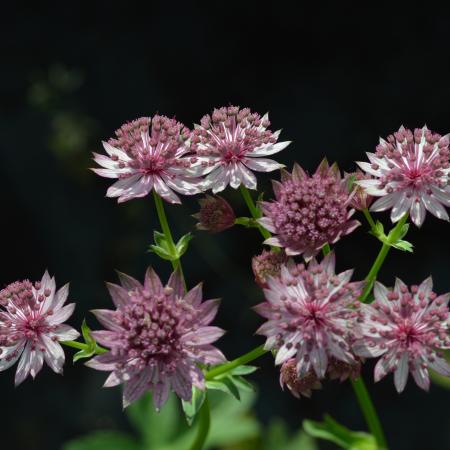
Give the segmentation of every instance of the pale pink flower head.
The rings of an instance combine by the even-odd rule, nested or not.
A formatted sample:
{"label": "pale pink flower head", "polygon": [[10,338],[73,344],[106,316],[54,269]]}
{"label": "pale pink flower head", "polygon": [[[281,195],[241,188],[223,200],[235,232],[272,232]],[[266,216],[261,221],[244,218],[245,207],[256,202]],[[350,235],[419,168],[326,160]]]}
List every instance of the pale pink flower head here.
{"label": "pale pink flower head", "polygon": [[231,206],[223,197],[207,195],[205,197],[199,200],[200,211],[192,216],[200,221],[196,225],[197,229],[208,231],[212,233],[221,232],[233,226],[236,218],[233,208]]}
{"label": "pale pink flower head", "polygon": [[259,223],[270,232],[277,235],[266,240],[266,244],[284,248],[287,255],[302,255],[307,260],[316,255],[326,243],[334,244],[344,235],[348,234],[361,224],[357,221],[350,218],[355,212],[349,206],[352,196],[349,192],[346,180],[342,178],[336,165],[329,166],[328,162],[324,160],[312,176],[308,175],[299,165],[295,164],[291,175],[283,170],[281,182],[273,181],[273,187],[276,199],[270,202],[261,202],[264,217],[259,219]]}
{"label": "pale pink flower head", "polygon": [[432,281],[431,276],[418,286],[407,287],[401,280],[397,279],[393,290],[389,290],[379,282],[375,282],[374,291],[375,301],[371,304],[363,304],[360,311],[361,315],[360,324],[362,337],[354,343],[354,352],[363,357],[381,357],[375,367],[374,377],[376,382],[383,378],[390,372],[394,372],[394,383],[398,392],[402,392],[405,388],[410,371],[418,386],[425,390],[429,389],[430,382],[428,367],[445,376],[450,376],[450,366],[438,350],[450,348],[448,303],[450,294],[438,296],[432,291]]}
{"label": "pale pink flower head", "polygon": [[27,280],[12,283],[0,292],[0,371],[4,371],[19,361],[16,372],[15,379],[16,386],[23,382],[29,374],[34,378],[42,368],[44,360],[54,372],[62,374],[65,355],[59,341],[75,340],[80,335],[77,331],[64,323],[72,314],[75,307],[74,303],[64,306],[69,293],[69,287],[68,283],[57,291],[55,281],[46,271],[41,281],[34,284]]}
{"label": "pale pink flower head", "polygon": [[196,153],[205,175],[204,188],[211,189],[215,193],[222,191],[229,185],[234,189],[238,188],[241,184],[250,189],[257,189],[257,180],[252,171],[261,172],[270,172],[285,166],[265,157],[279,152],[288,146],[290,142],[281,142],[277,143],[280,131],[274,132],[269,130],[270,123],[267,114],[262,117],[257,113],[253,113],[247,108],[242,109],[234,106],[215,109],[211,115],[205,115],[201,120],[201,124],[196,126],[192,134],[192,148]]}
{"label": "pale pink flower head", "polygon": [[287,264],[288,258],[283,251],[278,252],[263,250],[263,252],[259,255],[254,256],[252,259],[252,268],[255,278],[256,283],[262,288],[267,287],[267,277],[270,276],[275,277],[280,275],[282,265]]}
{"label": "pale pink flower head", "polygon": [[290,391],[296,398],[300,398],[302,396],[310,398],[313,390],[320,389],[322,386],[314,370],[310,370],[307,374],[302,377],[298,377],[296,358],[291,358],[283,363],[280,370],[280,384],[283,390],[285,384]]}
{"label": "pale pink flower head", "polygon": [[144,197],[153,190],[165,200],[171,203],[182,203],[175,192],[185,195],[192,195],[201,192],[199,186],[200,180],[197,176],[199,168],[192,159],[186,156],[189,152],[188,140],[190,136],[190,132],[185,126],[174,119],[170,119],[164,116],[156,115],[152,117],[143,117],[126,124],[116,131],[116,137],[102,143],[107,155],[94,154],[94,159],[102,168],[91,169],[102,177],[119,179],[107,190],[107,197],[118,198],[119,203],[135,198]]}
{"label": "pale pink flower head", "polygon": [[223,335],[223,330],[209,325],[216,315],[219,304],[219,300],[209,300],[202,303],[202,286],[198,285],[185,294],[183,278],[177,270],[172,275],[165,287],[155,272],[150,267],[146,273],[143,285],[132,277],[119,273],[121,285],[108,283],[108,288],[117,310],[93,310],[94,315],[107,330],[91,332],[100,345],[107,347],[110,351],[95,357],[86,364],[95,369],[111,372],[104,385],[108,387],[124,384],[123,403],[125,407],[138,399],[147,391],[152,391],[154,405],[158,411],[165,404],[172,389],[182,400],[191,401],[193,385],[205,390],[204,374],[199,365],[213,365],[225,362],[223,354],[211,344]]}
{"label": "pale pink flower head", "polygon": [[255,310],[268,321],[256,332],[267,337],[265,349],[276,351],[275,364],[282,364],[291,358],[295,358],[298,377],[303,379],[312,369],[320,380],[325,376],[330,358],[353,364],[356,360],[351,351],[351,344],[354,337],[353,330],[357,317],[358,300],[363,282],[350,282],[353,270],[349,270],[335,275],[335,254],[329,253],[319,265],[313,258],[306,269],[304,265],[282,266],[280,277],[268,277],[268,286],[264,291],[266,302],[256,305]]}
{"label": "pale pink flower head", "polygon": [[412,131],[401,126],[399,130],[385,140],[381,138],[375,154],[367,153],[370,163],[364,162],[358,162],[359,166],[374,179],[361,180],[356,183],[363,187],[369,195],[380,197],[371,207],[371,211],[383,211],[391,208],[391,220],[396,223],[404,214],[409,212],[412,220],[416,226],[420,227],[424,221],[427,210],[438,218],[449,221],[449,217],[444,206],[450,207],[450,200],[449,135],[443,136],[432,132],[425,127]]}

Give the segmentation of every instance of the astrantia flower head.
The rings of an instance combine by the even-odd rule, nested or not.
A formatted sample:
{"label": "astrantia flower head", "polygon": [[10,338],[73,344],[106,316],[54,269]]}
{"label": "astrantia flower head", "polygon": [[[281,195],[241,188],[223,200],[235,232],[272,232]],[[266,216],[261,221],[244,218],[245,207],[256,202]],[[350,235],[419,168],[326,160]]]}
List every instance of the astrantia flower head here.
{"label": "astrantia flower head", "polygon": [[256,189],[257,183],[256,178],[252,171],[263,172],[269,172],[283,167],[283,165],[265,157],[276,153],[284,149],[290,142],[277,142],[280,131],[273,132],[268,129],[270,125],[267,114],[261,118],[259,114],[253,113],[247,108],[241,109],[235,105],[214,110],[211,115],[205,115],[192,133],[192,148],[197,154],[205,175],[204,187],[211,190],[215,193],[222,191],[229,185],[236,189],[242,184],[250,189]]}
{"label": "astrantia flower head", "polygon": [[55,280],[46,272],[41,281],[34,284],[27,280],[12,283],[0,292],[0,371],[6,370],[19,360],[14,383],[18,385],[23,382],[28,375],[35,377],[42,368],[44,360],[54,372],[62,374],[65,355],[58,341],[66,341],[75,339],[80,335],[75,329],[63,323],[72,315],[75,304],[63,306],[67,299],[70,287],[66,285],[56,292]]}
{"label": "astrantia flower head", "polygon": [[319,265],[314,258],[306,268],[302,265],[282,266],[280,278],[268,277],[268,287],[263,290],[267,301],[254,307],[257,312],[268,320],[259,328],[258,333],[268,337],[264,348],[277,351],[275,363],[280,364],[295,357],[298,377],[303,378],[313,369],[319,379],[326,375],[329,358],[333,358],[348,363],[354,363],[355,359],[351,352],[351,345],[353,338],[353,326],[357,317],[358,299],[363,282],[350,282],[353,270],[349,270],[335,275],[335,255],[330,252]]}
{"label": "astrantia flower head", "polygon": [[269,202],[261,202],[264,217],[259,220],[260,224],[276,236],[266,240],[265,243],[273,246],[284,247],[287,255],[297,255],[302,254],[306,260],[316,255],[325,244],[331,244],[337,242],[341,236],[348,234],[361,224],[357,221],[350,219],[354,212],[349,206],[351,199],[346,180],[341,178],[340,172],[335,164],[330,167],[325,159],[312,176],[307,175],[299,165],[295,164],[292,173],[282,172],[282,182],[273,181],[273,186],[276,200]]}
{"label": "astrantia flower head", "polygon": [[302,396],[310,398],[312,394],[312,390],[320,389],[322,386],[315,372],[311,370],[304,376],[300,378],[297,371],[297,363],[295,358],[291,358],[282,364],[280,371],[280,384],[283,389],[285,384],[295,397],[299,398]]}
{"label": "astrantia flower head", "polygon": [[200,221],[196,224],[197,229],[208,231],[212,233],[220,232],[232,227],[235,223],[236,216],[230,204],[223,198],[219,196],[214,196],[206,195],[205,198],[199,199],[200,211],[196,214],[192,216]]}
{"label": "astrantia flower head", "polygon": [[375,178],[356,182],[361,186],[365,188],[367,193],[374,196],[381,197],[370,208],[374,211],[382,211],[392,208],[391,215],[391,220],[396,223],[405,213],[409,212],[412,220],[416,226],[422,226],[427,210],[440,219],[449,220],[448,214],[443,206],[450,206],[449,163],[449,135],[443,136],[429,131],[425,125],[422,129],[409,130],[402,126],[397,132],[389,136],[386,141],[382,139],[376,149],[376,153],[366,153],[371,163],[363,162],[358,162],[359,166],[368,174]]}
{"label": "astrantia flower head", "polygon": [[99,321],[107,330],[92,332],[93,337],[110,351],[95,357],[86,364],[90,367],[111,372],[104,385],[108,387],[124,384],[123,403],[125,407],[139,398],[148,390],[152,391],[155,406],[158,411],[165,403],[172,389],[182,400],[191,401],[193,385],[204,390],[204,375],[198,364],[215,365],[225,361],[223,354],[211,344],[223,335],[223,330],[209,325],[216,315],[219,304],[218,300],[202,301],[202,288],[200,284],[185,294],[182,277],[179,272],[174,272],[165,287],[153,270],[149,268],[146,273],[144,285],[124,274],[119,274],[121,286],[108,283],[108,288],[117,309],[113,311],[109,310],[97,310],[93,311]]}
{"label": "astrantia flower head", "polygon": [[286,263],[288,259],[286,255],[283,251],[278,252],[263,250],[262,254],[252,257],[252,268],[255,278],[256,283],[262,288],[267,287],[267,277],[270,276],[275,277],[280,275],[282,265]]}
{"label": "astrantia flower head", "polygon": [[200,166],[195,164],[192,159],[185,155],[190,152],[187,141],[190,136],[190,131],[183,125],[174,119],[170,119],[164,116],[156,115],[152,117],[143,117],[126,124],[116,131],[116,137],[102,144],[108,156],[94,153],[94,159],[102,168],[91,169],[99,175],[108,178],[120,179],[108,189],[107,196],[117,198],[119,203],[145,196],[154,189],[162,198],[171,203],[181,203],[174,191],[184,195],[196,194],[200,192],[199,184],[201,179],[195,177]]}
{"label": "astrantia flower head", "polygon": [[394,383],[398,392],[403,392],[410,372],[418,386],[427,391],[430,383],[428,367],[445,376],[450,376],[450,366],[439,352],[440,349],[446,349],[450,348],[448,303],[450,294],[438,296],[432,291],[432,279],[428,278],[419,286],[412,286],[408,288],[401,280],[397,279],[393,290],[388,290],[383,284],[376,282],[374,289],[375,300],[371,305],[366,304],[362,305],[360,323],[362,338],[356,341],[354,347],[355,353],[363,357],[381,357],[375,367],[374,377],[377,382],[390,372],[394,372]]}

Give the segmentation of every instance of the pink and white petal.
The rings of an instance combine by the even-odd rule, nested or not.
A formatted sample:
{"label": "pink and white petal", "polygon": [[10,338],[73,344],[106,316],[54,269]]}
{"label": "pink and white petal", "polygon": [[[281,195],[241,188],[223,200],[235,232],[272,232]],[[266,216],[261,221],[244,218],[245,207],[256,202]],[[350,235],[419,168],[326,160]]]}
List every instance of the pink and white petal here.
{"label": "pink and white petal", "polygon": [[257,222],[261,225],[267,230],[272,233],[275,233],[276,231],[276,230],[271,219],[267,217],[263,217],[257,220]]}
{"label": "pink and white petal", "polygon": [[[266,239],[263,243],[263,244],[273,246],[279,247],[283,247],[283,246],[277,237],[273,237]],[[295,254],[297,254],[296,252]]]}
{"label": "pink and white petal", "polygon": [[178,267],[171,275],[167,283],[167,286],[173,289],[173,294],[177,297],[183,297],[185,294],[185,290],[183,276],[181,271]]}
{"label": "pink and white petal", "polygon": [[241,174],[239,166],[237,163],[233,163],[228,166],[228,168],[230,175],[230,185],[233,189],[237,189],[240,185],[242,181],[241,178]]}
{"label": "pink and white petal", "polygon": [[[9,347],[1,347],[0,360],[0,372],[6,370],[16,363],[23,351],[26,341],[24,338],[23,340],[18,342],[16,345]],[[12,358],[11,355],[15,355]]]}
{"label": "pink and white petal", "polygon": [[199,306],[202,300],[202,283],[197,284],[195,287],[188,291],[184,298],[185,302],[190,304],[195,307]]}
{"label": "pink and white petal", "polygon": [[418,227],[421,227],[424,221],[426,214],[425,206],[424,206],[423,202],[419,199],[415,199],[412,203],[410,209],[410,214],[412,222]]}
{"label": "pink and white petal", "polygon": [[102,167],[106,169],[114,170],[119,169],[119,167],[117,161],[114,161],[110,158],[104,155],[103,155],[93,152],[94,157],[94,161]]}
{"label": "pink and white petal", "polygon": [[149,389],[149,385],[151,378],[151,368],[146,368],[141,372],[133,377],[125,383],[123,393],[123,407],[125,408],[140,398]]}
{"label": "pink and white petal", "polygon": [[369,210],[377,212],[379,211],[383,211],[393,207],[396,202],[397,202],[399,197],[398,193],[391,193],[393,194],[388,194],[380,198],[374,202],[374,203]]}
{"label": "pink and white petal", "polygon": [[372,164],[365,162],[357,162],[357,165],[365,172],[376,177],[378,177],[382,174],[381,173],[380,169],[374,169],[372,168]]}
{"label": "pink and white petal", "polygon": [[117,363],[121,361],[119,357],[115,356],[110,352],[108,352],[100,355],[96,356],[85,363],[86,366],[97,370],[106,371],[112,371],[117,367]]}
{"label": "pink and white petal", "polygon": [[283,363],[294,356],[296,354],[297,350],[296,346],[294,345],[286,346],[288,345],[284,345],[277,351],[275,361],[275,365],[279,365]]}
{"label": "pink and white petal", "polygon": [[103,309],[90,310],[95,316],[100,323],[106,328],[111,331],[122,331],[122,327],[117,320],[117,315],[116,311],[109,310]]}
{"label": "pink and white petal", "polygon": [[221,351],[212,345],[206,345],[204,346],[197,346],[194,352],[187,351],[188,356],[198,363],[209,365],[215,365],[224,363],[227,361],[226,358]]}
{"label": "pink and white petal", "polygon": [[203,302],[200,306],[197,315],[196,319],[200,325],[207,325],[212,322],[217,314],[220,303],[220,299],[214,299]]}
{"label": "pink and white petal", "polygon": [[202,179],[196,179],[185,177],[187,176],[173,174],[173,178],[170,174],[172,170],[169,170],[169,176],[162,175],[162,179],[165,184],[175,191],[183,195],[194,195],[202,192],[200,186]]}
{"label": "pink and white petal", "polygon": [[106,178],[115,179],[119,178],[120,173],[116,170],[100,168],[90,168],[94,173],[102,177]]}
{"label": "pink and white petal", "polygon": [[123,287],[116,284],[107,282],[106,285],[110,295],[114,304],[117,308],[121,308],[125,307],[126,304],[128,304],[130,298],[127,290]]}
{"label": "pink and white petal", "polygon": [[170,383],[166,380],[161,381],[163,382],[153,385],[152,396],[154,405],[157,411],[160,411],[161,409],[167,401],[170,393]]}
{"label": "pink and white petal", "polygon": [[434,360],[428,362],[429,368],[430,368],[441,375],[448,377],[450,377],[450,365],[445,359],[438,356],[436,356]]}
{"label": "pink and white petal", "polygon": [[394,373],[394,384],[398,393],[403,392],[407,382],[409,371],[409,357],[407,352],[402,354],[400,359],[397,363],[397,367]]}
{"label": "pink and white petal", "polygon": [[103,385],[103,387],[113,387],[118,385],[122,383],[123,381],[121,377],[115,372],[110,372],[112,373],[108,376]]}
{"label": "pink and white petal", "polygon": [[260,172],[269,172],[280,169],[285,166],[273,160],[265,158],[258,158],[256,159],[246,158],[241,161],[245,164],[245,166],[252,170]]}
{"label": "pink and white petal", "polygon": [[204,181],[203,188],[204,190],[211,189],[214,194],[223,191],[229,183],[230,179],[230,172],[227,166],[218,166],[215,170],[208,174]]}
{"label": "pink and white petal", "polygon": [[162,294],[164,288],[159,277],[151,266],[150,265],[147,269],[145,276],[144,283],[144,290],[154,294]]}
{"label": "pink and white petal", "polygon": [[439,188],[433,185],[434,186],[431,186],[432,193],[432,197],[434,197],[434,200],[440,201],[439,202],[448,207],[450,207],[450,192],[444,189]]}
{"label": "pink and white petal", "polygon": [[391,221],[395,223],[396,222],[398,221],[410,210],[413,200],[407,196],[406,192],[402,192],[402,193],[393,207],[391,213],[390,218],[391,216]]}
{"label": "pink and white petal", "polygon": [[116,156],[120,159],[124,161],[130,161],[131,159],[127,154],[126,152],[125,152],[121,149],[114,147],[108,143],[104,141],[102,141],[103,146],[106,152],[109,156]]}
{"label": "pink and white petal", "polygon": [[143,176],[136,182],[125,191],[121,195],[118,199],[118,203],[122,203],[130,200],[136,198],[140,198],[144,197],[149,194],[149,192],[153,189],[154,185],[154,180],[158,177],[155,177],[148,175]]}
{"label": "pink and white petal", "polygon": [[427,195],[422,196],[422,200],[427,210],[436,217],[443,220],[448,221],[449,221],[449,217],[447,212],[440,202]]}
{"label": "pink and white petal", "polygon": [[193,386],[194,386],[200,389],[200,390],[204,390],[205,388],[205,378],[203,372],[197,367],[193,365],[192,365],[189,370],[189,375]]}
{"label": "pink and white petal", "polygon": [[240,178],[245,187],[252,190],[256,190],[257,186],[257,181],[255,175],[243,165],[244,164],[239,163]]}
{"label": "pink and white petal", "polygon": [[361,186],[365,191],[367,193],[370,195],[377,196],[382,196],[391,195],[389,194],[388,194],[385,188],[380,188],[380,181],[376,179],[369,179],[367,180],[361,180],[355,181],[355,184]]}
{"label": "pink and white petal", "polygon": [[65,324],[62,324],[57,326],[55,330],[50,333],[50,335],[56,337],[58,341],[69,341],[77,339],[80,335],[80,334],[77,330],[70,326]]}
{"label": "pink and white petal", "polygon": [[377,281],[375,281],[374,286],[374,296],[375,300],[379,300],[380,301],[384,304],[388,306],[392,305],[388,299],[389,290],[381,283]]}
{"label": "pink and white petal", "polygon": [[154,179],[154,187],[157,194],[166,201],[173,204],[181,204],[181,200],[180,199],[164,182],[159,176],[155,176]]}
{"label": "pink and white petal", "polygon": [[31,368],[31,346],[32,346],[31,342],[27,342],[23,351],[20,358],[17,368],[15,376],[15,385],[16,387],[23,382],[30,372]]}
{"label": "pink and white petal", "polygon": [[187,345],[192,345],[196,346],[201,345],[210,344],[216,341],[225,334],[225,331],[217,327],[211,326],[205,326],[207,327],[202,327],[195,331],[188,332],[183,336],[181,337],[181,341]]}
{"label": "pink and white petal", "polygon": [[[142,178],[142,174],[138,173],[126,178],[120,179],[108,188],[106,196],[112,198],[120,197],[127,193],[132,187],[135,184]],[[97,173],[99,171],[93,170]]]}
{"label": "pink and white petal", "polygon": [[400,279],[399,278],[395,278],[395,282],[394,291],[398,294],[401,299],[402,295],[402,292],[407,292],[408,288],[406,284]]}
{"label": "pink and white petal", "polygon": [[378,361],[375,366],[374,373],[374,381],[377,382],[387,375],[392,369],[396,368],[396,356],[394,352],[390,354],[386,354],[381,358]]}
{"label": "pink and white petal", "polygon": [[97,331],[92,331],[91,334],[92,336],[95,340],[97,342],[101,345],[110,348],[117,346],[118,340],[119,337],[117,331],[99,330]]}
{"label": "pink and white petal", "polygon": [[428,391],[430,386],[430,380],[428,372],[428,370],[422,366],[420,361],[416,361],[413,366],[411,373],[417,385],[422,389],[426,391]]}
{"label": "pink and white petal", "polygon": [[328,357],[326,352],[324,348],[315,346],[310,353],[310,357],[312,365],[316,374],[318,378],[323,378],[325,375],[328,363]]}
{"label": "pink and white petal", "polygon": [[35,349],[31,351],[30,359],[31,357],[30,371],[30,375],[32,376],[33,380],[39,372],[42,368],[44,360],[44,353],[38,349]]}
{"label": "pink and white petal", "polygon": [[[55,311],[50,315],[48,315],[47,319],[47,323],[51,325],[56,325],[60,324],[64,322],[72,315],[75,308],[75,303],[71,303]],[[50,310],[49,310],[47,314],[49,314]]]}
{"label": "pink and white petal", "polygon": [[175,373],[171,378],[171,384],[172,388],[175,392],[182,400],[186,401],[190,401],[192,398],[192,382],[189,377],[189,373],[186,375],[184,372],[185,368],[181,369],[177,369]]}
{"label": "pink and white petal", "polygon": [[247,156],[252,157],[268,156],[279,152],[286,148],[287,146],[291,144],[291,141],[282,141],[284,142],[280,142],[273,144],[267,144],[256,148],[250,152],[247,153]]}
{"label": "pink and white petal", "polygon": [[137,289],[141,290],[143,287],[141,283],[139,281],[132,277],[124,273],[117,271],[117,274],[119,278],[120,283],[125,290],[130,291]]}
{"label": "pink and white petal", "polygon": [[44,353],[44,357],[47,364],[54,372],[58,373],[62,373],[65,359],[65,355],[63,349],[59,343],[54,341],[49,337],[45,335],[41,335],[41,341],[45,349]]}

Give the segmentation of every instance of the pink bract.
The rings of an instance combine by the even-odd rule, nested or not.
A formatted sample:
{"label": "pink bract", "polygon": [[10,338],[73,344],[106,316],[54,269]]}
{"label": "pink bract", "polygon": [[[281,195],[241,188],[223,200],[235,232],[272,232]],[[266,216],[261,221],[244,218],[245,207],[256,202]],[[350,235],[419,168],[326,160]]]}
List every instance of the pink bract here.
{"label": "pink bract", "polygon": [[234,106],[215,109],[211,115],[206,115],[201,119],[201,123],[195,127],[192,136],[192,148],[196,153],[203,168],[203,173],[206,177],[204,183],[204,189],[212,189],[213,194],[222,191],[229,185],[234,189],[238,188],[241,184],[250,189],[257,189],[257,180],[252,171],[261,172],[270,172],[285,166],[265,157],[277,153],[287,147],[290,142],[281,142],[277,143],[280,131],[273,132],[268,129],[270,125],[267,114],[261,118],[259,114],[253,113],[247,108],[242,109]]}
{"label": "pink bract", "polygon": [[291,174],[283,170],[281,182],[273,181],[273,187],[276,199],[270,202],[261,202],[264,217],[259,219],[259,223],[269,231],[277,236],[266,239],[265,244],[284,248],[287,255],[302,255],[307,260],[316,255],[325,244],[334,244],[344,235],[348,234],[361,224],[357,220],[350,220],[354,212],[349,206],[352,197],[348,190],[347,180],[342,178],[336,165],[329,166],[325,159],[319,166],[314,174],[310,176],[296,163]]}
{"label": "pink bract", "polygon": [[394,383],[398,392],[403,392],[410,372],[418,386],[427,391],[430,383],[428,367],[445,376],[450,376],[450,367],[439,350],[450,348],[448,303],[450,294],[438,296],[432,291],[432,280],[430,276],[418,286],[408,287],[398,278],[392,291],[377,281],[374,287],[375,301],[371,304],[362,304],[360,312],[362,316],[360,320],[361,338],[355,342],[353,349],[356,354],[366,358],[381,357],[376,364],[374,377],[377,382],[390,372],[394,372]]}
{"label": "pink bract", "polygon": [[303,264],[295,266],[282,266],[280,277],[268,277],[268,286],[264,291],[266,302],[260,304],[255,307],[256,312],[268,320],[256,332],[267,337],[265,349],[276,351],[275,364],[282,364],[295,356],[298,377],[303,379],[312,369],[319,379],[325,376],[329,360],[333,358],[351,364],[356,362],[351,350],[351,344],[354,337],[353,330],[357,317],[358,299],[363,282],[350,282],[353,270],[349,270],[335,275],[335,255],[330,252],[319,265],[313,258],[306,269]]}
{"label": "pink bract", "polygon": [[369,195],[380,197],[371,207],[371,211],[383,211],[391,208],[391,220],[396,223],[405,213],[409,213],[414,224],[419,227],[423,224],[427,210],[438,218],[449,221],[449,217],[444,206],[450,207],[449,162],[449,135],[443,136],[432,132],[425,127],[412,131],[401,126],[399,130],[385,140],[380,138],[380,143],[376,149],[376,153],[366,153],[371,163],[363,162],[357,163],[372,178],[355,182],[363,187]]}
{"label": "pink bract", "polygon": [[199,365],[213,365],[225,362],[223,354],[211,344],[223,335],[223,330],[209,325],[216,315],[219,305],[219,300],[210,300],[202,302],[202,286],[198,285],[185,294],[183,278],[177,270],[172,275],[165,287],[153,269],[149,268],[146,273],[144,284],[127,275],[119,273],[120,285],[108,283],[108,288],[117,310],[93,310],[94,314],[106,330],[92,332],[92,336],[102,345],[111,350],[93,358],[86,364],[91,368],[111,372],[104,385],[108,387],[124,384],[123,403],[125,407],[138,399],[147,391],[152,391],[154,405],[158,411],[165,404],[172,389],[182,400],[191,401],[193,385],[205,390],[204,374]]}
{"label": "pink bract", "polygon": [[94,159],[102,168],[91,169],[99,176],[120,179],[107,190],[107,197],[118,198],[119,203],[146,196],[153,190],[165,200],[171,203],[181,203],[180,199],[175,192],[185,195],[193,195],[201,192],[200,185],[200,166],[194,163],[192,158],[186,156],[189,152],[188,140],[190,136],[190,132],[185,126],[174,119],[170,119],[164,116],[156,115],[152,117],[143,117],[126,124],[116,131],[116,137],[102,144],[108,156],[94,153]]}
{"label": "pink bract", "polygon": [[67,341],[75,339],[80,335],[75,329],[63,323],[71,316],[75,307],[74,303],[64,306],[69,293],[69,285],[67,284],[57,291],[54,278],[50,278],[46,271],[41,281],[34,284],[27,280],[12,283],[0,292],[0,303],[2,311],[0,313],[0,371],[6,370],[14,364],[19,361],[15,377],[16,386],[23,382],[28,375],[35,377],[42,368],[44,360],[54,372],[62,374],[65,355],[59,341]]}

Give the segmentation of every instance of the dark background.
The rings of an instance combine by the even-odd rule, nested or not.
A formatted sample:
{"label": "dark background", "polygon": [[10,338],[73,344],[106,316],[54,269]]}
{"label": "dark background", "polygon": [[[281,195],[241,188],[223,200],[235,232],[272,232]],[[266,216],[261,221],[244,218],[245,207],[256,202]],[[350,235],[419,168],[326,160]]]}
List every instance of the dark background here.
{"label": "dark background", "polygon": [[[189,125],[217,106],[236,104],[263,113],[269,110],[273,129],[283,128],[282,138],[295,142],[277,158],[290,166],[294,160],[313,171],[324,155],[349,172],[379,140],[403,124],[412,128],[424,125],[442,134],[449,132],[449,10],[403,9],[396,11],[340,5],[294,10],[291,3],[275,2],[271,5],[221,2],[172,4],[91,2],[85,8],[73,2],[62,10],[59,3],[2,7],[0,36],[1,60],[0,82],[1,286],[20,278],[39,279],[46,268],[56,276],[58,285],[71,281],[71,299],[79,303],[71,323],[78,326],[86,315],[91,326],[97,326],[87,310],[111,305],[102,280],[115,280],[115,268],[142,279],[147,264],[154,264],[165,277],[169,267],[144,251],[157,224],[151,197],[119,205],[104,196],[110,181],[96,176],[86,169],[92,165],[90,151],[102,151],[100,141],[109,137],[123,122],[159,111]],[[2,427],[1,450],[57,450],[66,440],[95,429],[126,426],[121,414],[120,389],[100,390],[105,375],[71,363],[69,348],[64,378],[45,368],[34,382],[29,379],[16,390],[13,386],[13,369],[0,374],[1,396],[0,411]],[[253,334],[260,321],[249,308],[262,298],[252,279],[250,257],[260,251],[260,236],[253,230],[233,229],[215,237],[198,232],[183,263],[190,286],[204,279],[208,296],[224,298],[217,323],[229,331],[219,344],[230,359],[263,342]],[[396,394],[391,377],[375,385],[369,384],[393,450],[441,449],[450,447],[448,404],[450,393],[434,385],[427,395],[410,382],[404,394]],[[262,370],[253,377],[261,389],[256,411],[263,422],[280,415],[296,428],[304,417],[319,419],[326,411],[353,429],[365,428],[349,385],[329,384],[309,400],[298,401],[278,388],[278,374],[269,356],[261,360]],[[418,283],[432,272],[437,293],[450,290],[448,263],[448,224],[429,216],[421,230],[413,229],[408,236],[415,245],[414,256],[393,251],[381,273],[382,280],[391,285],[396,274],[409,283]],[[339,269],[356,267],[356,277],[363,278],[376,254],[379,243],[367,234],[366,224],[336,246]],[[193,229],[196,201],[191,198],[179,206],[167,208],[176,236]],[[237,194],[227,189],[225,195],[241,214],[246,210]],[[258,183],[270,197],[269,176],[261,175]],[[372,364],[368,363],[366,379],[371,380]]]}

